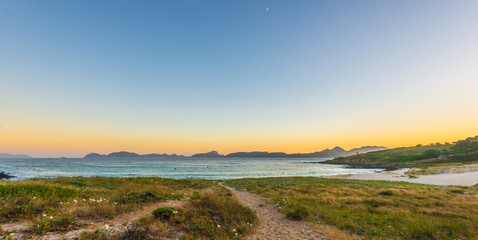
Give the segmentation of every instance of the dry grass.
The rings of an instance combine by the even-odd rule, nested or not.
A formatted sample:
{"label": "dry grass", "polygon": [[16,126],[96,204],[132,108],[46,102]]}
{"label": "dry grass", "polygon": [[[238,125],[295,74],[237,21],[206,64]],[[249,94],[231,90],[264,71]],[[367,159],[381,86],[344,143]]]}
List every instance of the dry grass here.
{"label": "dry grass", "polygon": [[476,239],[478,235],[478,189],[474,187],[448,187],[414,184],[399,182],[347,180],[297,177],[291,178],[243,179],[230,181],[226,183],[237,188],[242,188],[259,194],[275,201],[282,212],[289,218],[314,222],[331,224],[355,234],[361,235],[368,239]]}
{"label": "dry grass", "polygon": [[[82,239],[156,239],[164,234],[169,227],[183,231],[186,239],[200,238],[205,239],[232,239],[239,238],[249,230],[243,227],[247,221],[254,221],[255,215],[251,210],[243,207],[231,196],[230,192],[213,181],[201,180],[178,180],[159,178],[133,178],[76,177],[72,178],[40,179],[0,182],[0,222],[5,223],[26,220],[31,222],[31,232],[34,236],[56,231],[67,231],[81,227],[78,223],[87,221],[98,222],[121,216],[120,214],[135,211],[144,206],[167,200],[180,200],[186,202],[185,209],[176,209],[170,219],[165,219],[146,217],[132,225],[125,231],[119,232],[113,232],[103,229],[83,234]],[[5,237],[7,232],[2,232]],[[218,229],[217,225],[223,226]]]}
{"label": "dry grass", "polygon": [[433,175],[438,174],[457,173],[474,172],[478,171],[478,165],[476,164],[471,164],[473,165],[467,164],[465,165],[457,163],[453,163],[455,164],[443,164],[435,166],[426,167],[422,169],[412,170],[405,172],[405,174],[412,175]]}
{"label": "dry grass", "polygon": [[0,203],[2,207],[0,213],[0,222],[12,221],[23,219],[34,219],[38,216],[45,214],[52,216],[65,212],[80,218],[111,218],[118,214],[136,209],[144,203],[175,199],[183,199],[186,193],[212,186],[214,182],[198,180],[177,180],[158,178],[107,178],[95,177],[89,178],[75,177],[73,178],[39,179],[19,181],[0,182]]}

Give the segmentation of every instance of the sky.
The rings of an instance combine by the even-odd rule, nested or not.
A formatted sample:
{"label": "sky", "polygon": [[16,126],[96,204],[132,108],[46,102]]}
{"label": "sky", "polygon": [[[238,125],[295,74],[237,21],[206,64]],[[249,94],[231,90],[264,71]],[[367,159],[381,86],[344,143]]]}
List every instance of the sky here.
{"label": "sky", "polygon": [[339,1],[232,1],[170,1],[26,1],[20,0],[0,2],[0,152],[29,154],[38,157],[81,157],[89,152],[108,153],[121,150],[142,153],[175,153],[187,155],[215,150],[224,153],[247,151],[313,152],[337,146],[347,149],[369,145],[398,147],[439,142],[451,142],[478,134],[478,1],[467,0]]}

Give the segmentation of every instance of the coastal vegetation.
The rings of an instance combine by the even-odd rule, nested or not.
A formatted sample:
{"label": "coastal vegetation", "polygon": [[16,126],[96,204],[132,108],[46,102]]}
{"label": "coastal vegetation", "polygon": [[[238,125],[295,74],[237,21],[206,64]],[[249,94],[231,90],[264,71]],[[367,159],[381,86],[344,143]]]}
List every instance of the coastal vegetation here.
{"label": "coastal vegetation", "polygon": [[[156,239],[160,237],[171,237],[174,232],[174,237],[184,239],[240,239],[252,230],[258,221],[253,210],[240,204],[230,191],[211,180],[180,180],[157,178],[62,177],[50,179],[37,179],[0,182],[0,224],[26,223],[28,227],[24,232],[16,232],[5,228],[0,230],[0,235],[16,239],[45,235],[49,236],[77,230],[81,232],[77,239],[117,240],[122,239]],[[468,187],[426,185],[401,182],[352,180],[305,177],[287,177],[283,178],[244,179],[223,181],[226,185],[260,195],[272,202],[280,212],[290,219],[334,226],[353,235],[369,239],[476,239],[478,235],[478,186]],[[96,224],[115,220],[126,219],[131,223],[120,229],[105,225],[91,229]]]}
{"label": "coastal vegetation", "polygon": [[[81,231],[77,239],[119,240],[124,239],[156,239],[161,236],[185,239],[240,239],[253,229],[258,222],[255,212],[248,207],[242,206],[231,192],[213,180],[172,179],[152,177],[128,177],[124,178],[92,177],[61,177],[48,179],[34,179],[15,181],[0,181],[0,225],[28,225],[24,230],[12,230],[0,226],[0,236],[12,239],[58,234],[75,231]],[[223,181],[227,185],[263,196],[273,202],[278,210],[290,219],[330,225],[364,239],[478,239],[478,186],[465,187],[425,185],[402,182],[374,181],[304,177],[286,177],[282,178],[242,179]],[[411,177],[422,174],[458,173],[478,170],[478,148],[478,136],[459,141],[453,144],[447,143],[393,149],[337,158],[327,163],[347,164],[353,167],[381,167],[389,169],[408,167],[416,168],[406,173]],[[125,218],[129,224],[113,228],[107,224],[98,228],[98,223],[107,222]]]}
{"label": "coastal vegetation", "polygon": [[284,178],[244,179],[226,181],[227,185],[252,192],[267,198],[275,204],[278,210],[291,219],[322,223],[333,225],[352,234],[360,236],[366,239],[476,239],[478,235],[478,186],[468,187],[426,185],[401,182],[329,179],[306,177]]}
{"label": "coastal vegetation", "polygon": [[[1,230],[3,236],[21,236],[25,237],[86,228],[94,222],[103,222],[117,218],[159,205],[147,213],[132,220],[133,224],[125,231],[114,231],[106,225],[92,231],[86,231],[78,238],[83,239],[155,239],[166,234],[172,229],[176,232],[180,232],[183,239],[233,239],[240,238],[254,226],[256,221],[254,213],[248,208],[241,206],[228,190],[213,181],[201,180],[177,180],[161,178],[146,178],[64,177],[51,179],[36,179],[16,181],[0,181],[0,224],[25,223],[29,226],[25,233],[15,233],[5,229]],[[174,206],[167,206],[170,202]]]}
{"label": "coastal vegetation", "polygon": [[410,176],[417,175],[434,175],[438,174],[459,173],[474,172],[478,172],[478,164],[470,164],[451,163],[447,164],[442,164],[440,165],[427,167],[419,169],[413,169],[406,172],[404,173]]}
{"label": "coastal vegetation", "polygon": [[424,168],[449,165],[464,164],[474,163],[478,162],[478,136],[474,136],[463,140],[458,141],[454,144],[450,143],[436,143],[425,146],[419,145],[412,147],[405,147],[367,153],[355,155],[347,157],[340,157],[324,162],[330,164],[346,164],[351,167],[366,168],[385,168],[391,170],[391,169],[406,168]]}

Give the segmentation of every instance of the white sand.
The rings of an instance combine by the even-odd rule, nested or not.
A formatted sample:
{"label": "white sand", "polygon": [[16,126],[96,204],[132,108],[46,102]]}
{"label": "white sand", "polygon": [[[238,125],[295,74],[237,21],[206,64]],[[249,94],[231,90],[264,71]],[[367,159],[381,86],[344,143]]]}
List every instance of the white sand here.
{"label": "white sand", "polygon": [[375,173],[365,174],[358,174],[352,175],[352,174],[336,176],[332,177],[333,178],[356,179],[361,180],[375,180],[398,181],[404,181],[408,182],[417,183],[437,185],[449,185],[470,186],[478,184],[478,171],[471,172],[455,173],[447,173],[432,175],[413,175],[418,178],[411,178],[407,175],[403,174],[411,169],[399,169],[401,170],[379,172]]}

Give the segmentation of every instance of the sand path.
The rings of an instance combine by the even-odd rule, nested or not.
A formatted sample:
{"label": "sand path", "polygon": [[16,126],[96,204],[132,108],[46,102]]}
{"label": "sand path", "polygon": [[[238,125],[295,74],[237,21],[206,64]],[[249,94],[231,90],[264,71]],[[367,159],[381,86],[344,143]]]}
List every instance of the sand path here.
{"label": "sand path", "polygon": [[236,196],[242,205],[251,207],[256,213],[259,219],[260,224],[254,233],[252,233],[244,238],[246,240],[302,240],[325,239],[352,239],[350,235],[330,226],[320,225],[315,225],[311,223],[302,221],[295,221],[287,219],[284,215],[277,211],[272,203],[267,203],[261,198],[251,193],[238,191],[231,187],[223,185]]}

